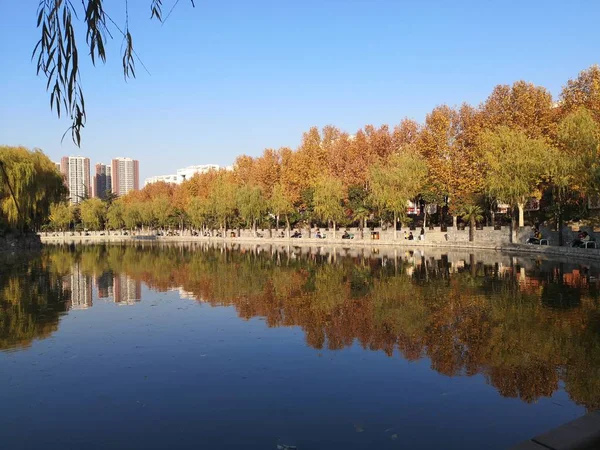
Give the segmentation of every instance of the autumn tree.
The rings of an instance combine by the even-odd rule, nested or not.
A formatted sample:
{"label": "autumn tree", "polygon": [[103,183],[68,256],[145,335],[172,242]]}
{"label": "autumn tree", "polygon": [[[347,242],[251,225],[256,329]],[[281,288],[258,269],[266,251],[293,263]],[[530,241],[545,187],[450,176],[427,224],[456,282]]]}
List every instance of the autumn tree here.
{"label": "autumn tree", "polygon": [[342,204],[345,194],[342,182],[334,178],[322,177],[316,181],[314,188],[313,200],[314,204],[314,214],[320,219],[327,222],[331,221],[333,226],[333,238],[336,239],[336,227],[337,223],[344,218],[344,210]]}
{"label": "autumn tree", "polygon": [[561,93],[560,98],[560,107],[567,113],[571,113],[583,106],[590,111],[596,122],[600,124],[600,66],[594,65],[579,73],[577,78],[568,80]]}
{"label": "autumn tree", "polygon": [[397,239],[397,222],[399,217],[404,218],[409,201],[415,199],[425,184],[427,176],[427,166],[425,160],[410,146],[401,151],[390,155],[384,162],[376,165],[371,169],[370,180],[371,197],[373,202],[378,208],[393,212],[394,230],[394,239]]}

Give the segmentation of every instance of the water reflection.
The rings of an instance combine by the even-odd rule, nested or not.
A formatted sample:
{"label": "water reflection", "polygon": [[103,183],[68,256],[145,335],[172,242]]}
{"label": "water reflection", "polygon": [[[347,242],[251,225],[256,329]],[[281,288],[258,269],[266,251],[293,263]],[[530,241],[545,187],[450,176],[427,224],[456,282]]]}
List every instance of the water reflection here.
{"label": "water reflection", "polygon": [[234,306],[240,318],[264,317],[270,327],[300,326],[308,345],[316,349],[341,349],[357,342],[365,349],[411,360],[430,359],[432,369],[447,376],[469,376],[480,374],[503,395],[529,402],[551,395],[563,385],[573,401],[590,409],[600,408],[600,312],[598,298],[600,274],[597,266],[519,258],[493,253],[471,254],[370,249],[340,249],[263,246],[149,245],[48,247],[41,256],[23,265],[11,266],[0,274],[0,349],[19,349],[29,346],[33,339],[44,339],[58,329],[60,315],[71,309],[92,308],[92,286],[101,300],[132,306],[142,299],[142,283],[154,291],[177,290],[180,296],[218,306]]}

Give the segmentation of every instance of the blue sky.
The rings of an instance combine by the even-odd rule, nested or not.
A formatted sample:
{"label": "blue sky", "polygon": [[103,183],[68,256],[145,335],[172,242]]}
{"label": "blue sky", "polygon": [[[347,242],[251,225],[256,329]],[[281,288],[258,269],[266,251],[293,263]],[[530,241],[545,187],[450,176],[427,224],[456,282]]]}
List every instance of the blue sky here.
{"label": "blue sky", "polygon": [[[181,0],[164,26],[149,19],[149,0],[130,0],[130,21],[135,47],[151,75],[137,65],[138,78],[125,82],[121,73],[120,38],[109,43],[109,62],[93,69],[87,61],[81,65],[88,120],[79,150],[62,134],[70,124],[51,113],[44,81],[35,75],[35,65],[29,58],[39,35],[35,25],[37,0],[0,0],[0,144],[40,147],[55,161],[63,155],[82,154],[97,162],[107,162],[114,156],[139,158],[141,177],[170,173],[189,164],[231,164],[239,154],[259,155],[266,147],[297,146],[303,132],[311,126],[335,125],[351,133],[366,124],[396,124],[405,116],[421,121],[436,104],[481,103],[494,86],[522,79],[546,86],[556,97],[567,80],[600,60],[600,35],[597,31],[600,1],[408,1],[362,0],[197,1],[195,10],[187,0]],[[107,12],[119,23],[124,23],[124,0],[105,0]],[[163,0],[165,14],[175,0]],[[85,42],[82,35],[78,41],[82,50]]]}

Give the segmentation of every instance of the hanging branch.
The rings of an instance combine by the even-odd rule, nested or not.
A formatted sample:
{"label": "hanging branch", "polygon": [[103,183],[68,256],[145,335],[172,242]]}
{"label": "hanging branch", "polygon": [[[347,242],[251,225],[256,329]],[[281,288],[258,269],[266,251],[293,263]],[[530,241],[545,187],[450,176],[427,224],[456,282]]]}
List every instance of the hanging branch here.
{"label": "hanging branch", "polygon": [[[43,74],[47,81],[46,88],[50,95],[50,107],[58,116],[67,115],[71,121],[71,125],[66,131],[62,138],[70,131],[72,140],[79,147],[81,143],[81,131],[86,125],[86,112],[79,66],[79,56],[75,33],[76,24],[79,19],[76,9],[71,0],[39,0],[37,12],[37,27],[42,33],[32,53],[32,60],[37,59],[36,71],[38,75]],[[147,69],[135,51],[132,36],[129,29],[129,8],[126,0],[124,31],[120,28],[104,9],[104,0],[81,0],[86,33],[86,43],[91,61],[94,66],[98,60],[105,64],[107,55],[105,45],[108,37],[113,38],[107,24],[112,23],[123,37],[122,59],[124,79],[135,78],[135,64],[136,58],[148,73]],[[163,23],[162,12],[162,0],[150,0],[151,18]],[[175,0],[167,18],[180,1]],[[190,0],[193,7],[196,7],[194,1]]]}

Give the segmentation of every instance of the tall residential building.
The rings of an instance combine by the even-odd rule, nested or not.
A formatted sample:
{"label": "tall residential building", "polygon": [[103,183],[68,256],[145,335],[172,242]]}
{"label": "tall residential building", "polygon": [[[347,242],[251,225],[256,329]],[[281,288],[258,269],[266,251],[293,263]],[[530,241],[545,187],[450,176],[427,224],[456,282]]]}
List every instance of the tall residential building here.
{"label": "tall residential building", "polygon": [[61,159],[60,170],[65,180],[65,184],[68,190],[71,203],[77,203],[89,196],[91,192],[90,173],[90,158],[79,156],[72,156],[70,157],[62,157]]}
{"label": "tall residential building", "polygon": [[111,176],[112,192],[119,196],[124,195],[133,190],[139,190],[139,161],[128,158],[119,157],[112,160],[111,167]]}
{"label": "tall residential building", "polygon": [[92,189],[92,196],[94,197],[103,199],[106,198],[108,191],[112,191],[112,185],[111,178],[112,168],[110,165],[100,164],[100,163],[95,165],[95,174],[93,178]]}
{"label": "tall residential building", "polygon": [[53,162],[54,165],[55,163],[56,169],[59,172],[61,172],[61,163]]}

